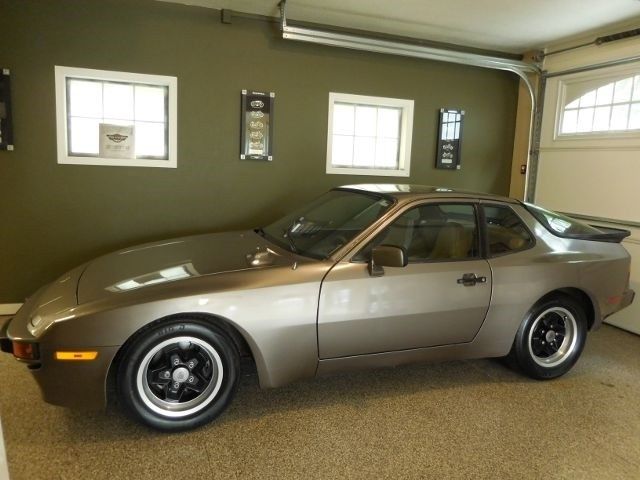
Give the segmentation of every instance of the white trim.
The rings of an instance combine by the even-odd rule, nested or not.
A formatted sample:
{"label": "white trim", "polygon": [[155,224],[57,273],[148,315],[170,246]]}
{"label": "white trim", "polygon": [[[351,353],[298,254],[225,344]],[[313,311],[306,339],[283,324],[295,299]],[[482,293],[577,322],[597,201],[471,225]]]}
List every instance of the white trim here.
{"label": "white trim", "polygon": [[[177,168],[177,77],[131,73],[60,66],[55,66],[56,119],[58,164],[114,166]],[[83,78],[163,85],[168,87],[168,160],[140,159],[118,159],[94,157],[69,156],[67,142],[66,77]]]}
{"label": "white trim", "polygon": [[590,132],[569,134],[559,134],[564,106],[567,84],[583,81],[614,78],[620,75],[640,75],[640,68],[637,64],[611,67],[601,70],[576,73],[550,78],[547,83],[544,104],[544,113],[542,122],[540,150],[561,149],[573,150],[582,148],[593,149],[603,148],[616,149],[635,149],[640,147],[640,130],[635,130]]}
{"label": "white trim", "polygon": [[[366,175],[377,176],[391,176],[410,177],[410,171],[411,151],[413,122],[414,100],[369,96],[330,92],[329,99],[327,141],[326,166],[326,174]],[[369,168],[337,167],[332,164],[333,116],[333,107],[336,102],[340,102],[378,106],[388,106],[402,109],[399,144],[398,161],[398,169],[381,169]]]}
{"label": "white trim", "polygon": [[9,480],[8,463],[6,454],[6,450],[4,444],[4,440],[2,426],[0,420],[0,480]]}
{"label": "white trim", "polygon": [[0,304],[0,315],[14,315],[19,310],[22,305],[22,303],[15,303],[13,304]]}
{"label": "white trim", "polygon": [[[637,139],[640,137],[640,129],[613,130],[565,133],[561,133],[560,131],[565,108],[567,86],[577,83],[588,81],[596,81],[600,80],[605,81],[618,79],[622,76],[628,76],[632,78],[640,74],[640,66],[636,65],[621,65],[623,66],[612,67],[596,71],[581,72],[559,77],[555,80],[557,83],[557,98],[553,136],[553,140],[557,142],[565,142],[578,141],[582,143],[589,140],[602,140],[615,142],[620,140]],[[618,105],[631,105],[631,103],[637,103],[637,101],[630,100],[629,102],[622,102]],[[602,107],[611,106],[613,104],[607,104]]]}

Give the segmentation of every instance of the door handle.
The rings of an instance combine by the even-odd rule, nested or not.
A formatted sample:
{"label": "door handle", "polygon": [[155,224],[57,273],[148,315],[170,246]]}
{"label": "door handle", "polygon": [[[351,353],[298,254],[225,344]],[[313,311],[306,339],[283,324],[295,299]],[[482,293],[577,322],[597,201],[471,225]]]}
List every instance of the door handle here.
{"label": "door handle", "polygon": [[466,286],[474,286],[478,283],[486,283],[487,279],[483,276],[478,276],[473,273],[467,273],[463,275],[461,279],[457,279],[457,283]]}

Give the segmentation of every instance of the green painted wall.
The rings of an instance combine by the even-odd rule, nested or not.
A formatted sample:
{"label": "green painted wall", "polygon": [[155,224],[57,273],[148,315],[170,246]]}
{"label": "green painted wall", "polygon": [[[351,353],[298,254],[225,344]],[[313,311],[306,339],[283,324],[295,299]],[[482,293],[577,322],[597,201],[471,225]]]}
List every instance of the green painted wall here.
{"label": "green painted wall", "polygon": [[[97,255],[140,242],[191,233],[250,227],[269,221],[300,202],[339,184],[376,181],[393,182],[393,177],[357,177],[325,174],[328,95],[329,91],[415,99],[415,111],[410,182],[458,187],[504,194],[508,193],[518,81],[509,73],[296,43],[280,40],[275,25],[253,20],[235,20],[232,25],[220,24],[218,11],[145,0],[55,0],[0,0],[0,67],[11,68],[16,151],[0,153],[0,303],[17,302],[66,270]],[[178,76],[178,169],[57,165],[56,154],[54,65],[59,65]],[[239,100],[241,88],[276,91],[274,163],[239,161]],[[463,170],[456,172],[434,170],[437,110],[443,106],[464,108],[467,112],[463,141]]]}

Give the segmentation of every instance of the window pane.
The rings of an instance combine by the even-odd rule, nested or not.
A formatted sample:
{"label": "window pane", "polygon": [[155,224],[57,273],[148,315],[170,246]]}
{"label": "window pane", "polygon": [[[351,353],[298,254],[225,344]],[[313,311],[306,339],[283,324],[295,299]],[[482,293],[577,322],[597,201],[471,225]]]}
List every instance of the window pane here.
{"label": "window pane", "polygon": [[605,107],[599,107],[595,108],[595,111],[593,125],[593,131],[605,131],[609,129],[609,122],[611,110],[610,105]]}
{"label": "window pane", "polygon": [[527,203],[526,206],[530,213],[551,232],[562,236],[598,234],[602,232],[596,228],[564,215],[543,208],[532,204]]}
{"label": "window pane", "polygon": [[71,118],[69,126],[69,147],[70,153],[75,155],[80,154],[98,155],[99,151],[99,125],[101,121],[97,119],[77,118]]}
{"label": "window pane", "polygon": [[353,137],[350,136],[334,135],[332,141],[332,152],[331,163],[335,166],[352,166],[353,150]]}
{"label": "window pane", "polygon": [[104,97],[103,101],[104,109],[104,117],[126,120],[133,120],[133,86],[131,85],[114,83],[104,83]]}
{"label": "window pane", "polygon": [[576,110],[569,110],[564,112],[561,133],[575,133],[577,129],[577,125],[578,111]]}
{"label": "window pane", "polygon": [[351,105],[335,104],[333,108],[333,134],[354,135],[354,125],[355,107]]}
{"label": "window pane", "polygon": [[626,102],[630,101],[633,78],[624,79],[616,82],[615,86],[614,99],[614,103],[621,102]]}
{"label": "window pane", "polygon": [[580,100],[580,107],[589,107],[594,105],[595,104],[596,96],[596,91],[594,90],[589,92],[588,92],[581,97]]}
{"label": "window pane", "polygon": [[625,105],[617,105],[612,107],[612,111],[610,125],[610,130],[623,130],[627,129],[627,120],[629,109],[629,105],[627,104]]}
{"label": "window pane", "polygon": [[392,139],[378,139],[376,149],[375,166],[379,168],[398,168],[398,140]]}
{"label": "window pane", "polygon": [[397,109],[381,108],[378,110],[377,137],[395,138],[399,138],[400,116],[401,111]]}
{"label": "window pane", "polygon": [[376,142],[375,138],[367,137],[356,137],[355,140],[354,146],[353,167],[361,167],[370,168],[374,167],[375,155]]}
{"label": "window pane", "polygon": [[500,206],[485,206],[484,208],[486,221],[490,255],[496,255],[524,249],[531,245],[533,240],[520,218],[515,213],[511,208]]}
{"label": "window pane", "polygon": [[633,100],[634,101],[639,101],[640,99],[640,75],[638,75],[634,77]]}
{"label": "window pane", "polygon": [[631,105],[631,109],[628,128],[631,129],[640,129],[640,103],[635,103]]}
{"label": "window pane", "polygon": [[615,84],[611,83],[597,89],[597,93],[596,100],[596,105],[608,105],[612,103],[613,92]]}
{"label": "window pane", "polygon": [[68,80],[68,87],[69,103],[68,114],[71,116],[78,116],[96,118],[101,118],[103,113],[102,108],[102,83],[96,81],[74,80]]}
{"label": "window pane", "polygon": [[164,124],[160,123],[154,123],[136,122],[135,127],[135,147],[136,156],[143,156],[166,157],[165,132]]}
{"label": "window pane", "polygon": [[578,112],[578,117],[577,132],[588,132],[592,130],[592,125],[594,112],[594,108],[587,108],[583,109],[581,108]]}
{"label": "window pane", "polygon": [[377,108],[366,106],[356,106],[355,133],[358,136],[369,136],[374,137],[376,134],[376,128]]}
{"label": "window pane", "polygon": [[580,99],[579,98],[570,102],[570,103],[565,106],[565,108],[570,109],[578,108],[579,106]]}
{"label": "window pane", "polygon": [[135,117],[136,121],[144,121],[165,122],[165,104],[167,91],[167,87],[154,87],[135,85]]}
{"label": "window pane", "polygon": [[478,253],[477,244],[477,233],[474,206],[466,204],[446,204],[438,205],[430,204],[408,210],[375,238],[357,257],[367,258],[373,246],[384,244],[404,248],[407,253],[410,263],[429,261],[453,261],[477,257]]}

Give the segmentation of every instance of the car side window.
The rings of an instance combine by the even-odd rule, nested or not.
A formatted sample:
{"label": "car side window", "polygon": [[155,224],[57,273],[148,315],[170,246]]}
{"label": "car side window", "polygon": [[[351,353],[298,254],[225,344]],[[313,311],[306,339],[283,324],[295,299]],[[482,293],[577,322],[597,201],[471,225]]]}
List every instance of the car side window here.
{"label": "car side window", "polygon": [[532,236],[525,226],[523,222],[513,210],[507,206],[491,205],[484,205],[484,211],[487,231],[489,256],[494,256],[512,252],[524,250],[533,245],[534,241]]}
{"label": "car side window", "polygon": [[451,203],[435,204],[429,204],[415,207],[405,212],[390,225],[376,236],[368,245],[352,259],[356,261],[366,261],[370,259],[371,249],[379,245],[389,245],[403,248],[408,256],[409,263],[416,263],[432,261],[450,261],[471,259],[479,256],[477,225],[474,205],[468,204],[455,204]]}

